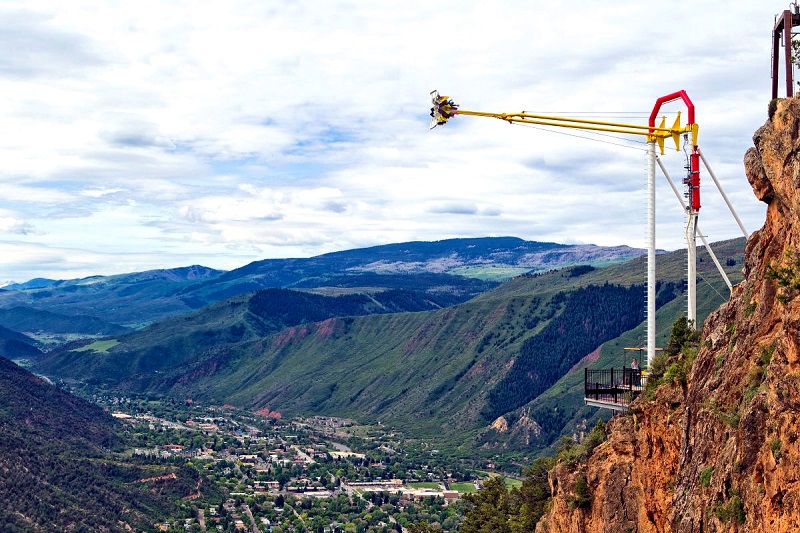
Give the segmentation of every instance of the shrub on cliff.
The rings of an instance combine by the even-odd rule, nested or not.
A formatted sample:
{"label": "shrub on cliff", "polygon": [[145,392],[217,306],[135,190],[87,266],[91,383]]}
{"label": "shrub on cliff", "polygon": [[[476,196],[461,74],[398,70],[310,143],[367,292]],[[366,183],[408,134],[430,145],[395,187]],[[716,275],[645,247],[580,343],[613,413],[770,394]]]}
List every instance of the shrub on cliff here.
{"label": "shrub on cliff", "polygon": [[572,438],[566,437],[562,437],[558,449],[555,460],[570,465],[575,465],[581,463],[585,463],[591,455],[595,448],[605,441],[607,435],[605,422],[601,418],[594,427],[580,444],[576,444]]}
{"label": "shrub on cliff", "polygon": [[778,98],[774,98],[769,102],[768,107],[768,116],[771,121],[777,109],[777,105],[779,100]]}
{"label": "shrub on cliff", "polygon": [[584,474],[579,474],[576,479],[575,488],[575,495],[572,501],[573,507],[584,509],[590,508],[591,506],[592,499],[587,479]]}
{"label": "shrub on cliff", "polygon": [[691,321],[682,315],[673,324],[670,338],[665,350],[656,356],[650,366],[645,394],[646,398],[652,398],[655,390],[661,383],[673,383],[685,386],[689,372],[699,349],[700,332],[695,330]]}
{"label": "shrub on cliff", "polygon": [[726,503],[715,506],[714,511],[715,516],[722,522],[731,522],[735,524],[744,524],[746,517],[743,501],[736,490],[731,492],[731,497]]}

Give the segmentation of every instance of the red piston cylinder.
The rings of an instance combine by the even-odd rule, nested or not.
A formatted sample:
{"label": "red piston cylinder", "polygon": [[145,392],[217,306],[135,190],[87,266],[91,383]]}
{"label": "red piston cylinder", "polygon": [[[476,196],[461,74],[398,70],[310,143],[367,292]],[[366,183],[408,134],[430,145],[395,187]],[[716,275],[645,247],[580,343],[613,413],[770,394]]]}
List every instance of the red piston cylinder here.
{"label": "red piston cylinder", "polygon": [[691,174],[691,207],[693,211],[699,211],[700,207],[700,157],[696,147],[695,146],[690,156]]}

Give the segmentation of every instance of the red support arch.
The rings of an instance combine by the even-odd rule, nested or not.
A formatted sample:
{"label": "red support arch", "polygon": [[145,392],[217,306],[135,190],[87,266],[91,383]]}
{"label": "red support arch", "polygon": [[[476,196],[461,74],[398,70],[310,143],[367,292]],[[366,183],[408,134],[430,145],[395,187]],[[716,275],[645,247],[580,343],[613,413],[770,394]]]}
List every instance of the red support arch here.
{"label": "red support arch", "polygon": [[695,110],[694,105],[684,89],[683,90],[658,98],[649,118],[649,127],[655,127],[655,119],[660,109],[663,104],[671,102],[680,98],[684,101],[688,109],[688,115],[687,124],[692,126],[695,122]]}
{"label": "red support arch", "polygon": [[690,207],[693,212],[698,212],[701,206],[700,201],[700,157],[694,131],[695,125],[695,108],[693,103],[684,90],[683,90],[658,98],[656,102],[649,118],[648,126],[654,129],[656,117],[662,105],[681,98],[687,107],[688,113],[687,124],[693,133],[692,136],[692,151],[690,155],[690,176],[683,182],[689,187],[689,201]]}

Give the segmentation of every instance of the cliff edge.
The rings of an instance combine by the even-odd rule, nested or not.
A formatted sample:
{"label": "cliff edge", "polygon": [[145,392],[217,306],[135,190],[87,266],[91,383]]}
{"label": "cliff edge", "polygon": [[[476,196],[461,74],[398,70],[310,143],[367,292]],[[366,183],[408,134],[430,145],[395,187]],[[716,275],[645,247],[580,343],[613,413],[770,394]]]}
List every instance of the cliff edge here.
{"label": "cliff edge", "polygon": [[744,156],[745,172],[756,196],[768,206],[764,227],[749,237],[745,253],[744,281],[735,287],[729,301],[709,316],[703,328],[699,351],[685,379],[660,384],[653,398],[636,400],[630,416],[616,416],[607,424],[608,438],[583,465],[558,464],[549,477],[553,496],[552,508],[537,525],[537,532],[643,532],[800,531],[800,289],[800,98],[780,99],[773,115],[753,136],[754,145]]}

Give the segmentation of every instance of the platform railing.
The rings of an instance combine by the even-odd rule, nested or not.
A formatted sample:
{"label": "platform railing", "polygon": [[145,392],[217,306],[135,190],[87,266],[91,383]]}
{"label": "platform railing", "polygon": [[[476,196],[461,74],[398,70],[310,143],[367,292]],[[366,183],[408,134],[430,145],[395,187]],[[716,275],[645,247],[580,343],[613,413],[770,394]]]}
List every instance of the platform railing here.
{"label": "platform railing", "polygon": [[647,374],[640,369],[624,367],[620,369],[585,369],[585,401],[590,400],[622,406],[627,406],[640,394],[646,384]]}

